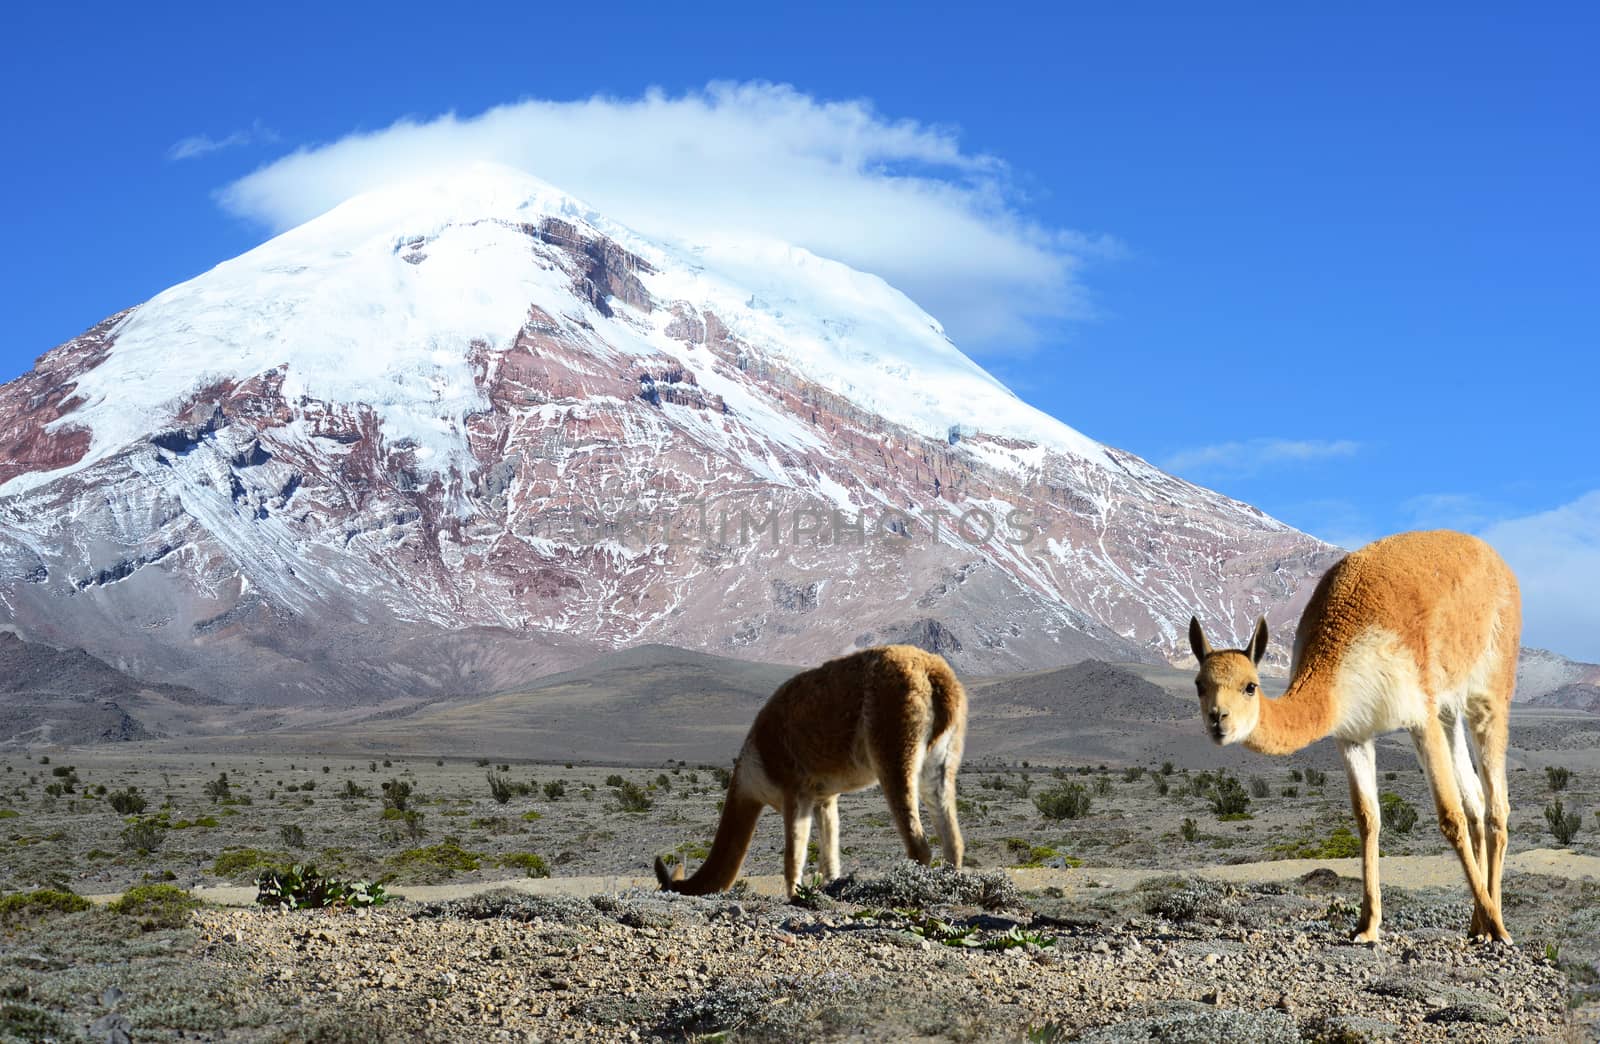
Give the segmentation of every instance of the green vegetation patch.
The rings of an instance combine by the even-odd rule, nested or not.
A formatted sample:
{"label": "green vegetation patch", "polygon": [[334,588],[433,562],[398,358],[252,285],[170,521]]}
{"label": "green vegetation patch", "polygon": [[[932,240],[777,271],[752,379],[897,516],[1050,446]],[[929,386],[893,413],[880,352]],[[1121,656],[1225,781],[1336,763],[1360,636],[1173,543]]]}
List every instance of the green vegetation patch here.
{"label": "green vegetation patch", "polygon": [[262,868],[290,866],[294,859],[286,853],[269,851],[249,847],[226,849],[216,858],[212,868],[213,874],[220,877],[233,878],[246,873],[252,873]]}
{"label": "green vegetation patch", "polygon": [[41,889],[30,892],[13,894],[0,898],[0,924],[11,925],[56,914],[75,913],[89,909],[92,904],[87,900],[71,892],[51,889]]}
{"label": "green vegetation patch", "polygon": [[1361,841],[1346,827],[1342,826],[1334,829],[1327,839],[1320,840],[1305,838],[1295,841],[1277,843],[1269,847],[1269,851],[1279,858],[1329,859],[1359,857],[1362,853]]}
{"label": "green vegetation patch", "polygon": [[1079,858],[1061,853],[1051,846],[1039,846],[1020,838],[1005,838],[1004,842],[1012,858],[1017,861],[1011,865],[1019,868],[1078,867],[1083,866],[1083,861]]}
{"label": "green vegetation patch", "polygon": [[170,884],[149,884],[130,889],[107,907],[111,912],[137,920],[143,931],[180,928],[189,925],[191,912],[200,906],[200,902],[183,889]]}
{"label": "green vegetation patch", "polygon": [[496,865],[507,868],[523,869],[529,878],[546,878],[550,876],[550,869],[548,863],[542,856],[532,853],[507,853],[496,858]]}
{"label": "green vegetation patch", "polygon": [[454,842],[447,841],[435,845],[410,849],[397,853],[388,861],[395,871],[413,876],[424,874],[429,875],[439,874],[449,876],[455,873],[479,870],[481,854],[466,851]]}

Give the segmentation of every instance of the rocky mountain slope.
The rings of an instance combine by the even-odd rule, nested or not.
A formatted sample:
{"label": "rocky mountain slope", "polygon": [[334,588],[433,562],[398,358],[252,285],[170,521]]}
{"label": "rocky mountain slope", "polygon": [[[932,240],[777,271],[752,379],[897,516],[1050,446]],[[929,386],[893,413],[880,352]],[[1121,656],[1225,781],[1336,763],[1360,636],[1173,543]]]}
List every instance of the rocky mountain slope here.
{"label": "rocky mountain slope", "polygon": [[1571,660],[1551,651],[1523,647],[1519,660],[1516,699],[1556,707],[1569,707],[1600,713],[1600,665]]}
{"label": "rocky mountain slope", "polygon": [[744,657],[803,664],[874,641],[912,641],[945,654],[965,671],[1015,671],[1099,658],[1154,661],[1182,652],[1189,613],[1238,635],[1264,610],[1285,643],[1310,585],[1338,552],[1242,504],[1179,480],[1030,408],[958,351],[931,317],[880,280],[781,243],[651,244],[522,173],[479,167],[367,194],[102,324],[41,357],[31,372],[0,388],[0,616],[29,638],[82,646],[124,670],[235,700],[334,705],[496,690],[610,650],[651,641]]}
{"label": "rocky mountain slope", "polygon": [[161,734],[161,722],[183,717],[199,717],[216,701],[181,686],[144,683],[77,649],[62,650],[22,640],[12,633],[0,632],[0,749],[41,744],[73,744],[145,739]]}

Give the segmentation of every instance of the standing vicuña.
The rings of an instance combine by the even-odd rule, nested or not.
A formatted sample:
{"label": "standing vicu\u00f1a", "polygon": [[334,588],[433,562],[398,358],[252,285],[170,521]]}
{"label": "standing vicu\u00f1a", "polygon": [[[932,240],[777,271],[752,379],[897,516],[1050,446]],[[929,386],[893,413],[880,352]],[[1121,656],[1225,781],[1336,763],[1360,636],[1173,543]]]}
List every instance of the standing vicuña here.
{"label": "standing vicu\u00f1a", "polygon": [[956,781],[965,737],[966,701],[962,686],[943,658],[908,645],[866,649],[797,675],[779,687],[759,712],[735,764],[722,815],[709,855],[696,873],[684,880],[680,863],[671,873],[659,857],[654,867],[662,888],[690,895],[726,890],[736,879],[752,839],[758,817],[767,805],[782,811],[785,824],[785,893],[792,899],[802,873],[813,813],[820,813],[822,877],[831,880],[839,874],[837,795],[880,783],[909,857],[927,865],[931,853],[919,816],[919,780],[926,780],[932,791],[944,857],[951,866],[961,867],[964,846],[956,816]]}
{"label": "standing vicu\u00f1a", "polygon": [[[1201,667],[1196,681],[1206,725],[1218,744],[1240,742],[1264,754],[1289,754],[1329,734],[1337,740],[1346,765],[1352,803],[1362,840],[1364,897],[1357,941],[1377,941],[1381,917],[1378,865],[1380,815],[1373,739],[1380,733],[1408,728],[1433,794],[1441,831],[1459,856],[1475,901],[1470,934],[1510,941],[1501,916],[1501,881],[1509,811],[1506,776],[1509,710],[1515,682],[1521,619],[1519,588],[1509,568],[1485,542],[1450,530],[1400,534],[1374,542],[1342,559],[1322,577],[1300,620],[1287,692],[1279,700],[1262,696],[1256,669],[1268,646],[1265,619],[1259,620],[1248,650],[1212,650],[1197,620],[1191,619],[1190,642]],[[1475,775],[1467,740],[1469,728],[1477,749],[1480,767]]]}

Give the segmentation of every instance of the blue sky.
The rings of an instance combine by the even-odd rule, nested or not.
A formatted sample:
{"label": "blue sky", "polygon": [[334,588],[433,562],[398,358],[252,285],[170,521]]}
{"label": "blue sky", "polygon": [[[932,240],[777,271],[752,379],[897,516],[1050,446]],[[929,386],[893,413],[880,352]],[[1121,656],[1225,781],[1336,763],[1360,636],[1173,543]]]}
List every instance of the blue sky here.
{"label": "blue sky", "polygon": [[[965,348],[1026,398],[1089,433],[1347,546],[1395,530],[1442,524],[1486,533],[1523,574],[1530,641],[1600,660],[1600,484],[1595,417],[1600,159],[1594,13],[1553,4],[1517,19],[1455,3],[1393,17],[1372,4],[1345,18],[1283,13],[1282,5],[1207,5],[1202,15],[1158,5],[1088,5],[1062,10],[813,6],[783,14],[728,7],[451,7],[393,4],[135,10],[125,5],[8,12],[0,75],[10,99],[0,311],[0,380],[23,373],[36,355],[108,315],[246,249],[339,190],[361,152],[437,132],[429,148],[478,147],[495,106],[517,134],[580,125],[521,146],[532,172],[640,218],[719,202],[668,176],[680,135],[704,135],[723,200],[805,194],[839,201],[832,219],[790,237],[888,277],[948,325]],[[782,197],[747,203],[736,219],[782,230]],[[886,192],[929,220],[896,228],[873,201]],[[301,168],[277,162],[301,148],[319,148]],[[614,157],[638,140],[638,171]]]}

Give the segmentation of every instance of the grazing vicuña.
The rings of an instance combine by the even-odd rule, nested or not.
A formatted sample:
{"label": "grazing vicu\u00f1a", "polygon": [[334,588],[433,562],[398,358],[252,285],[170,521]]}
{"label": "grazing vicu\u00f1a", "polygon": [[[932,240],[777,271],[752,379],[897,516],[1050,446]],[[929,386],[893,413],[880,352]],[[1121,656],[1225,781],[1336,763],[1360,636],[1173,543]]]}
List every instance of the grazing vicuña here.
{"label": "grazing vicu\u00f1a", "polygon": [[837,795],[880,783],[909,857],[927,865],[932,854],[919,817],[920,783],[925,780],[931,789],[945,860],[960,868],[964,847],[957,819],[955,783],[964,745],[967,704],[962,686],[943,658],[910,645],[866,649],[797,675],[778,688],[758,714],[737,759],[711,850],[699,870],[684,880],[681,863],[671,871],[659,857],[654,868],[662,888],[690,895],[726,890],[738,876],[761,813],[768,805],[783,812],[786,833],[784,870],[787,895],[792,899],[802,874],[813,813],[820,814],[822,876],[830,880],[839,875]]}

